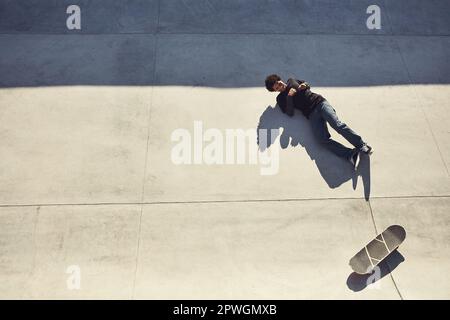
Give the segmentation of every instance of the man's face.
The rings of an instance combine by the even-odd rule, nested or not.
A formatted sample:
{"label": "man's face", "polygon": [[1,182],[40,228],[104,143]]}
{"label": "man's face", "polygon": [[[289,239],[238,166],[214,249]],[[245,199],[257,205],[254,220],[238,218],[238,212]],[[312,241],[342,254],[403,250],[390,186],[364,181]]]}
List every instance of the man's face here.
{"label": "man's face", "polygon": [[286,89],[287,85],[282,81],[280,80],[276,82],[273,86],[273,90],[277,92],[282,92]]}

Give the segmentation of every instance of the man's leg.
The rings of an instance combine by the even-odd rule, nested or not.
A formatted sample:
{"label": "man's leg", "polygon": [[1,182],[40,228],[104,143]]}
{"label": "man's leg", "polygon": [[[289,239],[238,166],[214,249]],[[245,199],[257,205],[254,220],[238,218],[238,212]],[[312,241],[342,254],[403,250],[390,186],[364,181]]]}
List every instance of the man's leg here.
{"label": "man's leg", "polygon": [[[328,130],[326,122],[321,115],[320,110],[316,110],[310,115],[310,120],[312,127],[313,133],[317,140],[322,144],[328,149],[339,157],[343,158],[348,159],[354,154],[354,150],[346,147],[340,143],[332,139],[330,134]],[[316,107],[321,109],[321,106]]]}
{"label": "man's leg", "polygon": [[329,123],[331,127],[335,130],[354,146],[359,149],[364,146],[364,142],[361,137],[357,134],[350,128],[344,123],[339,120],[333,107],[326,101],[324,101],[321,106],[320,110],[323,118]]}

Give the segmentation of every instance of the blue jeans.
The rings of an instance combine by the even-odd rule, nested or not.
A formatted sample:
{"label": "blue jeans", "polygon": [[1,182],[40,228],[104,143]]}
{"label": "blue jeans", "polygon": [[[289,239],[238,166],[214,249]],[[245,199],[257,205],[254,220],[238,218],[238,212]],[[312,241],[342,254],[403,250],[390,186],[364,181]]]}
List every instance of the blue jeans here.
{"label": "blue jeans", "polygon": [[332,139],[327,127],[327,123],[336,131],[352,144],[355,148],[360,149],[364,143],[361,137],[358,135],[344,123],[339,120],[333,107],[326,100],[317,105],[309,117],[312,125],[313,133],[320,143],[324,145],[328,149],[339,157],[348,158],[353,154],[353,150]]}

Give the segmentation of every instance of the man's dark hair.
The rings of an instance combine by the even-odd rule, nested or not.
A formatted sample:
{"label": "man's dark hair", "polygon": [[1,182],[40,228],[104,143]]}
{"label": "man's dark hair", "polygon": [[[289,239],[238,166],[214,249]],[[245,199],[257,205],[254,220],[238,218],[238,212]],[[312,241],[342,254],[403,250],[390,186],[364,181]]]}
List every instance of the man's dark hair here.
{"label": "man's dark hair", "polygon": [[273,92],[274,90],[273,88],[274,84],[280,80],[281,80],[280,76],[277,75],[277,74],[273,74],[268,76],[267,77],[265,81],[265,85],[268,91],[269,91]]}

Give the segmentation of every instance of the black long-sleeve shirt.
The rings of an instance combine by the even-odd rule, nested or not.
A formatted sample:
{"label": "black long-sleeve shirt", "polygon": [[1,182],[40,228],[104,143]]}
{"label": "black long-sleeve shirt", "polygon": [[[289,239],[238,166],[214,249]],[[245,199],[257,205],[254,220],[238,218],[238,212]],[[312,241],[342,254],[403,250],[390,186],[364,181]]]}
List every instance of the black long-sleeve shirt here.
{"label": "black long-sleeve shirt", "polygon": [[[301,111],[305,117],[309,119],[309,116],[316,106],[325,100],[325,98],[318,94],[311,92],[309,84],[302,80],[294,79],[290,78],[287,82],[287,88],[282,92],[278,95],[276,99],[278,104],[283,112],[290,116],[294,116],[294,108],[295,108]],[[292,97],[288,96],[289,91],[292,87],[297,90],[296,94]],[[303,83],[306,85],[306,89],[299,89],[299,85]]]}

